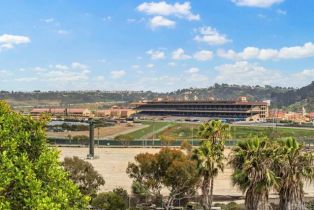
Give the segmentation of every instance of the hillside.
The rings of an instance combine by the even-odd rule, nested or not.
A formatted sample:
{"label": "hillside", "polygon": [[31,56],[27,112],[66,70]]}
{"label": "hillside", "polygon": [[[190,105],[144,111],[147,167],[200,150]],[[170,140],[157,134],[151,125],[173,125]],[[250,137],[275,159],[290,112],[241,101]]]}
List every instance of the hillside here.
{"label": "hillside", "polygon": [[272,103],[277,107],[286,107],[290,110],[296,111],[301,110],[303,106],[307,111],[314,111],[314,80],[312,83],[307,86],[303,87],[299,89],[295,89],[282,93],[272,93],[271,97],[272,99]]}
{"label": "hillside", "polygon": [[314,111],[314,81],[311,84],[299,89],[281,87],[263,86],[249,86],[239,85],[217,84],[207,88],[193,88],[181,89],[171,92],[165,93],[161,93],[149,91],[53,91],[43,92],[39,91],[29,92],[16,92],[0,91],[0,99],[4,99],[14,106],[62,106],[92,103],[101,103],[99,108],[109,106],[116,103],[125,104],[132,102],[143,100],[150,100],[159,97],[166,97],[170,99],[176,99],[203,100],[212,99],[229,100],[238,98],[240,96],[247,96],[249,101],[264,100],[271,99],[272,103],[272,107],[285,108],[291,110],[301,110],[303,106],[309,111]]}

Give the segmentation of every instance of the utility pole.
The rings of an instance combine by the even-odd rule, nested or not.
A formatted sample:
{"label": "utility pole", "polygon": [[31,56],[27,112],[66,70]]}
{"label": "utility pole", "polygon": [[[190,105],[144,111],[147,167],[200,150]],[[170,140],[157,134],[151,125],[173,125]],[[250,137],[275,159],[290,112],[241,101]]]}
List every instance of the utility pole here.
{"label": "utility pole", "polygon": [[89,154],[87,156],[88,159],[93,159],[94,157],[94,123],[92,118],[89,118]]}

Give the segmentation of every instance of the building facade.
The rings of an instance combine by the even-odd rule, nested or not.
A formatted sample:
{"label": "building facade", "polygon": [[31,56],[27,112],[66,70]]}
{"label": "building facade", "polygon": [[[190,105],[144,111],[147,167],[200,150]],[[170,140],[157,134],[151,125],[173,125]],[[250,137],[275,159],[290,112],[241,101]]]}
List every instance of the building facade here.
{"label": "building facade", "polygon": [[261,121],[266,121],[268,114],[268,103],[264,102],[248,102],[245,98],[239,99],[241,100],[227,101],[218,100],[202,101],[147,101],[139,103],[135,103],[135,110],[137,110],[137,116],[163,116],[186,117],[200,118],[215,119],[220,119],[230,121],[252,121],[256,122]]}

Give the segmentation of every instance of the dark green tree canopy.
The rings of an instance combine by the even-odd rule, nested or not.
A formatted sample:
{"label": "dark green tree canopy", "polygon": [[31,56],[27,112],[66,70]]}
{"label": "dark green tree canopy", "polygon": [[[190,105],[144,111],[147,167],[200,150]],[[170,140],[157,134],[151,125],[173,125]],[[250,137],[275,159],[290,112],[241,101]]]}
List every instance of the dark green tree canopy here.
{"label": "dark green tree canopy", "polygon": [[66,157],[64,160],[62,164],[65,170],[69,173],[69,177],[79,186],[79,188],[84,195],[95,196],[100,186],[104,185],[105,181],[101,175],[95,170],[91,163],[90,163],[79,158],[75,156],[72,158]]}
{"label": "dark green tree canopy", "polygon": [[167,148],[162,148],[159,153],[153,154],[146,153],[137,155],[135,158],[135,163],[129,163],[127,171],[130,177],[134,179],[133,188],[137,190],[140,194],[148,195],[148,194],[156,196],[160,195],[160,191],[162,188],[166,188],[170,191],[168,200],[166,205],[170,206],[173,202],[175,198],[180,198],[194,194],[198,185],[199,179],[196,168],[196,165],[194,161],[190,160],[190,157],[183,152],[179,150]]}
{"label": "dark green tree canopy", "polygon": [[116,192],[112,191],[108,192],[106,192],[98,194],[96,198],[94,198],[92,202],[92,206],[97,209],[108,210],[124,210],[126,209],[126,205],[124,200],[123,197]]}

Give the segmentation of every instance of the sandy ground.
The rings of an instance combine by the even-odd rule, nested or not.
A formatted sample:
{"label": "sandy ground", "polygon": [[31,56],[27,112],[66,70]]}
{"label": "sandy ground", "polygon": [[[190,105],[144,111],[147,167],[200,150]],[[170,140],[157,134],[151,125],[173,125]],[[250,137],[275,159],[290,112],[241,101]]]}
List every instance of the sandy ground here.
{"label": "sandy ground", "polygon": [[[128,124],[124,123],[122,124],[118,124],[114,126],[108,127],[106,127],[96,128],[94,132],[95,132],[95,139],[102,138],[113,138],[118,135],[127,133],[131,132],[147,127],[147,125],[135,124],[132,127],[126,125]],[[65,132],[47,132],[47,136],[50,137],[56,137],[67,138],[69,134],[70,135],[73,137],[79,135],[83,135],[87,136],[89,135],[89,131],[67,131]]]}
{"label": "sandy ground", "polygon": [[[101,189],[101,191],[108,191],[113,189],[117,187],[122,187],[130,192],[132,180],[128,177],[125,171],[127,167],[128,163],[134,161],[134,157],[138,154],[147,152],[151,153],[155,153],[159,151],[159,149],[147,148],[95,148],[95,154],[98,158],[88,161],[92,163],[95,168],[105,179],[106,183]],[[242,193],[232,186],[230,178],[232,170],[227,166],[222,174],[221,172],[215,180],[214,193],[216,195],[242,195]],[[88,148],[80,148],[60,147],[61,154],[60,159],[62,160],[66,157],[78,156],[79,157],[85,159],[88,152]],[[305,191],[308,196],[314,196],[314,184],[307,183],[305,186]],[[227,153],[231,150],[227,150],[226,153]]]}

